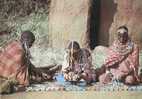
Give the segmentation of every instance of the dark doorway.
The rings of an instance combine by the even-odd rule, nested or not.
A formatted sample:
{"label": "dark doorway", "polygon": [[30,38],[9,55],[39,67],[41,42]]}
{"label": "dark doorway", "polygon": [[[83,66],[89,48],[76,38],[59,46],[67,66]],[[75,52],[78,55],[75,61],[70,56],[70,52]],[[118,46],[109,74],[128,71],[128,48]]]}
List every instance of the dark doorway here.
{"label": "dark doorway", "polygon": [[100,0],[90,0],[89,5],[88,18],[87,22],[88,20],[87,27],[87,35],[88,37],[86,38],[90,39],[88,41],[89,44],[88,44],[90,48],[90,49],[94,49],[96,45],[97,47],[98,43],[98,34],[99,30],[100,16],[99,17],[100,13]]}
{"label": "dark doorway", "polygon": [[87,32],[88,44],[91,50],[92,49],[93,49],[98,45],[108,46],[109,44],[109,30],[113,21],[114,15],[115,14],[117,5],[116,4],[115,5],[113,0],[90,0],[89,10],[88,15]]}
{"label": "dark doorway", "polygon": [[98,40],[99,38],[98,43],[99,45],[108,46],[109,44],[109,39],[110,35],[109,34],[109,30],[112,24],[114,17],[115,13],[117,10],[117,6],[114,2],[114,0],[99,0],[101,1],[100,4],[101,4],[100,9],[100,23],[98,35]]}

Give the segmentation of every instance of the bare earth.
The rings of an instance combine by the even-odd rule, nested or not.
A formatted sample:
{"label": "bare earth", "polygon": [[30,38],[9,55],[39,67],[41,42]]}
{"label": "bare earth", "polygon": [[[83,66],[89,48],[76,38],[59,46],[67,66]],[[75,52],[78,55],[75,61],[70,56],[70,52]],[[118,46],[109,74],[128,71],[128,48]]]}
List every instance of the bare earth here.
{"label": "bare earth", "polygon": [[62,91],[58,92],[60,91],[57,91],[53,92],[27,92],[19,93],[8,95],[1,96],[1,99],[94,99],[92,98],[97,99],[115,99],[113,98],[118,99],[142,99],[142,92],[130,92],[126,91],[112,92],[106,92],[100,91],[102,92],[96,91],[88,91],[80,92],[72,91],[68,92]]}

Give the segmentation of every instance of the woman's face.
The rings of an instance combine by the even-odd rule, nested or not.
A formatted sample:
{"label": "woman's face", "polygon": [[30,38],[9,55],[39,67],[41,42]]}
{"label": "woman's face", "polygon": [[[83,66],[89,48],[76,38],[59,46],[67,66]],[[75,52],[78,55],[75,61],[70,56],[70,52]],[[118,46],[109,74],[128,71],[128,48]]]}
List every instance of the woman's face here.
{"label": "woman's face", "polygon": [[34,42],[35,41],[31,40],[31,38],[26,37],[22,39],[21,40],[22,43],[27,45],[28,48],[31,48]]}
{"label": "woman's face", "polygon": [[123,29],[120,29],[117,31],[118,35],[118,40],[122,43],[126,43],[128,40],[128,34],[127,30],[126,30],[122,28]]}
{"label": "woman's face", "polygon": [[71,49],[69,50],[68,51],[68,52],[70,56],[75,58],[78,54],[79,52],[79,50]]}
{"label": "woman's face", "polygon": [[27,47],[30,48],[32,47],[33,43],[31,40],[24,40],[21,42],[26,43]]}

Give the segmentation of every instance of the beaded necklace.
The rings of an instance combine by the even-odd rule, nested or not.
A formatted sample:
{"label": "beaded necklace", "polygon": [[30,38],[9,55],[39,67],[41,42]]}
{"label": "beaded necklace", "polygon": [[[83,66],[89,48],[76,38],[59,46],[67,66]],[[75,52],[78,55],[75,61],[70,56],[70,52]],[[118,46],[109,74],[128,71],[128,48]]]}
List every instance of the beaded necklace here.
{"label": "beaded necklace", "polygon": [[131,40],[127,40],[129,41],[125,44],[123,44],[118,40],[116,40],[111,48],[113,51],[117,52],[122,55],[126,55],[132,52],[134,44],[133,43]]}

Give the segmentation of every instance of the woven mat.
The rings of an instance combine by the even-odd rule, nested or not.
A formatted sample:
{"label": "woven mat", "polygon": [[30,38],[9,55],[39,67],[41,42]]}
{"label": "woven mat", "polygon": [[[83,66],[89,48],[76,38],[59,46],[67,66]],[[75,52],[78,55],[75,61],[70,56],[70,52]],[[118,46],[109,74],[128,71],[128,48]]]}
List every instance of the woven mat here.
{"label": "woven mat", "polygon": [[105,85],[100,84],[99,82],[95,82],[88,86],[84,81],[81,81],[75,85],[76,84],[73,84],[70,82],[63,81],[65,80],[63,79],[62,75],[58,75],[56,78],[57,80],[53,82],[47,82],[43,84],[33,84],[25,89],[27,90],[25,91],[142,91],[142,84],[134,86],[127,86],[120,82],[115,82],[115,81],[109,84]]}

